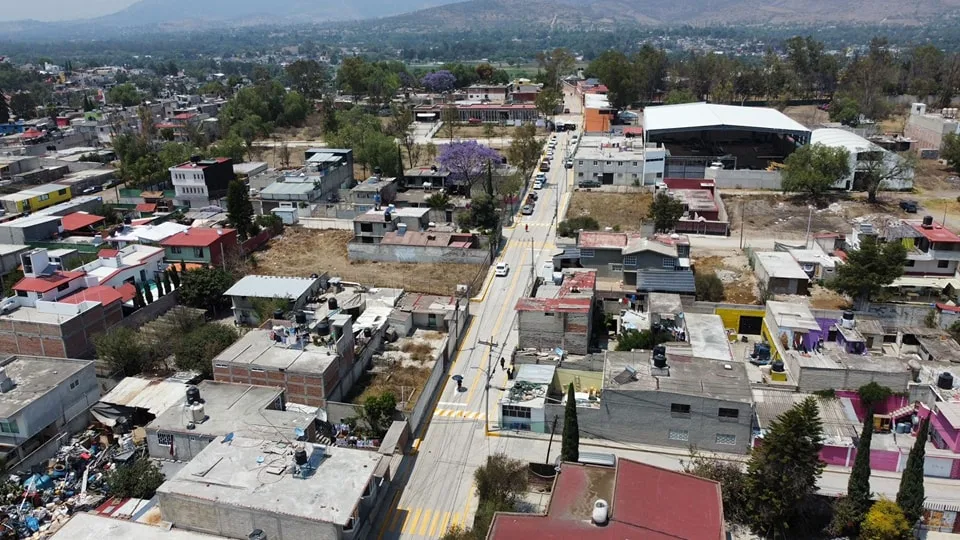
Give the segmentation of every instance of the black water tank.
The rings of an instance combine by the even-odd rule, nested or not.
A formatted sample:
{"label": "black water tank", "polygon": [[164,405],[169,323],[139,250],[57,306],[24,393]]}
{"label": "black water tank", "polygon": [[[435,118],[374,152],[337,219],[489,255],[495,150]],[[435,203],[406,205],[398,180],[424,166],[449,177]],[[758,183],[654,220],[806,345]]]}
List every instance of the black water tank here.
{"label": "black water tank", "polygon": [[330,297],[327,303],[329,311],[330,310],[337,310],[338,308],[338,302],[336,298],[334,297]]}
{"label": "black water tank", "polygon": [[302,449],[297,449],[294,453],[294,459],[296,464],[300,466],[304,465],[308,462],[306,450]]}
{"label": "black water tank", "polygon": [[328,319],[324,319],[317,322],[315,326],[315,331],[317,335],[322,336],[328,336],[330,333],[330,324]]}
{"label": "black water tank", "polygon": [[281,309],[275,309],[273,313],[273,319],[283,319],[284,317],[284,311]]}
{"label": "black water tank", "polygon": [[667,368],[667,359],[665,355],[661,356],[656,356],[656,354],[653,358],[653,363],[656,368]]}
{"label": "black water tank", "polygon": [[201,398],[199,389],[195,386],[187,386],[186,394],[187,404],[194,404],[201,403]]}
{"label": "black water tank", "polygon": [[784,362],[780,360],[776,360],[771,364],[771,368],[773,372],[784,372],[785,370]]}
{"label": "black water tank", "polygon": [[943,372],[938,376],[937,383],[938,388],[945,389],[952,389],[954,379],[953,375],[949,372]]}
{"label": "black water tank", "polygon": [[666,352],[666,347],[663,345],[656,345],[653,349],[653,354],[655,357],[658,356],[665,356]]}
{"label": "black water tank", "polygon": [[132,223],[132,218],[129,216],[125,216],[123,219],[123,223],[126,225],[131,225]]}
{"label": "black water tank", "polygon": [[307,318],[306,314],[302,311],[297,311],[295,314],[295,320],[296,324],[301,325],[306,324],[307,320]]}
{"label": "black water tank", "polygon": [[922,226],[926,228],[931,228],[933,225],[933,216],[928,215],[923,217],[922,222]]}

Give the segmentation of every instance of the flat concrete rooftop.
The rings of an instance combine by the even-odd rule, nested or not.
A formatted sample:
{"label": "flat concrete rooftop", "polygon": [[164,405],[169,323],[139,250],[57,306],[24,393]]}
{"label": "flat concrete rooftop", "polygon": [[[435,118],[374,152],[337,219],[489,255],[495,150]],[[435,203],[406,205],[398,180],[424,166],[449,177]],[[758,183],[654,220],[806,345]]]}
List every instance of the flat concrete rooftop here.
{"label": "flat concrete rooftop", "polygon": [[138,540],[218,540],[222,537],[208,535],[180,529],[167,529],[163,527],[102,516],[90,513],[77,513],[65,524],[48,539],[51,540],[128,540],[134,538]]}
{"label": "flat concrete rooftop", "polygon": [[214,358],[213,363],[228,363],[262,367],[307,374],[321,375],[337,357],[335,350],[323,345],[319,346],[304,341],[299,345],[287,345],[270,340],[270,330],[255,329],[247,332],[240,339]]}
{"label": "flat concrete rooftop", "polygon": [[709,314],[685,313],[687,337],[690,343],[691,350],[693,357],[721,361],[733,361],[732,353],[722,319],[719,315]]}
{"label": "flat concrete rooftop", "polygon": [[6,371],[6,375],[13,381],[14,387],[9,391],[0,393],[0,418],[10,418],[34,401],[52,391],[93,363],[88,361],[72,359],[29,356],[10,356],[0,362],[0,366]]}
{"label": "flat concrete rooftop", "polygon": [[361,450],[303,443],[311,462],[317,468],[305,478],[292,475],[293,447],[289,444],[237,436],[228,444],[224,444],[221,437],[207,446],[177,474],[159,488],[157,493],[210,501],[221,507],[238,507],[310,520],[345,525],[351,518],[355,508],[383,458],[379,453]]}
{"label": "flat concrete rooftop", "polygon": [[[658,370],[652,367],[650,351],[618,352],[607,352],[603,389],[619,391],[660,391],[686,395],[707,397],[727,401],[748,403],[752,400],[749,381],[744,364],[738,362],[727,364],[718,361],[698,359],[691,356],[672,353],[668,347],[667,362],[669,375],[658,375]],[[632,380],[620,377],[630,367],[636,374]]]}
{"label": "flat concrete rooftop", "polygon": [[305,429],[315,420],[315,414],[267,409],[274,405],[283,392],[280,388],[227,383],[211,381],[203,381],[198,385],[205,408],[206,420],[195,425],[193,429],[187,429],[188,415],[185,396],[151,422],[146,428],[162,431],[188,433],[202,436],[213,437],[233,432],[239,435],[269,437],[283,436],[292,438],[295,428]]}

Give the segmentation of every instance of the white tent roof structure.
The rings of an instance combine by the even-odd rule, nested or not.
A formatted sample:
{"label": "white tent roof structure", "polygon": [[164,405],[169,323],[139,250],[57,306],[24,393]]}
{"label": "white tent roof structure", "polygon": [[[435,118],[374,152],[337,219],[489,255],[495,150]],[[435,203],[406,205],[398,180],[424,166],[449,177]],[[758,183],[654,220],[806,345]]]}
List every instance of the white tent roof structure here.
{"label": "white tent roof structure", "polygon": [[647,107],[644,111],[644,129],[647,134],[714,129],[742,129],[754,131],[781,132],[800,135],[808,135],[810,130],[779,111],[770,108],[750,107],[701,103],[682,104]]}
{"label": "white tent roof structure", "polygon": [[831,147],[843,147],[853,154],[866,151],[883,151],[882,148],[866,139],[846,130],[837,128],[821,128],[813,131],[811,137],[811,144],[821,144]]}

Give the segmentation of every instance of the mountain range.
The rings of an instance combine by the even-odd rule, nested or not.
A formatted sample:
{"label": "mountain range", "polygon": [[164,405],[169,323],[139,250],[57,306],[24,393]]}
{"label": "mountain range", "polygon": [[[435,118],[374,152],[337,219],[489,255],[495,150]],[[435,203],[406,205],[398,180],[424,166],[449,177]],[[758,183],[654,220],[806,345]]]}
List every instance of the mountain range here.
{"label": "mountain range", "polygon": [[372,28],[419,31],[448,31],[498,25],[549,24],[556,27],[585,28],[627,24],[676,26],[685,24],[696,25],[855,23],[917,24],[945,15],[960,14],[960,0],[671,0],[476,0],[453,3],[448,0],[236,0],[139,0],[128,7],[110,15],[79,21],[52,23],[25,21],[0,23],[0,34],[44,31],[65,31],[84,33],[139,27],[165,30],[194,29],[210,26],[286,23],[335,23],[357,20]]}

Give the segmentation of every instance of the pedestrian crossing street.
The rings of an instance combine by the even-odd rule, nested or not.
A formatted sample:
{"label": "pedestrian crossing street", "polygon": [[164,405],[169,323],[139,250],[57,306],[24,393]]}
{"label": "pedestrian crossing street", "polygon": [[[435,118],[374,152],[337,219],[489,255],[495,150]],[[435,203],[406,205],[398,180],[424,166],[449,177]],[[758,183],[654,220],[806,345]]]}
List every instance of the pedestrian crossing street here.
{"label": "pedestrian crossing street", "polygon": [[441,409],[439,408],[434,411],[434,417],[453,418],[460,418],[470,420],[485,420],[486,414],[479,411],[467,411],[459,410]]}
{"label": "pedestrian crossing street", "polygon": [[401,534],[405,537],[413,537],[417,536],[436,539],[441,537],[451,528],[457,525],[468,529],[468,524],[463,523],[463,513],[419,508],[408,508],[398,507],[393,514],[386,533]]}

